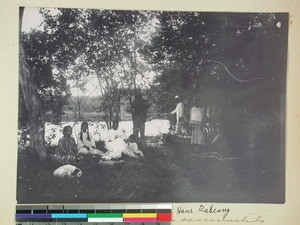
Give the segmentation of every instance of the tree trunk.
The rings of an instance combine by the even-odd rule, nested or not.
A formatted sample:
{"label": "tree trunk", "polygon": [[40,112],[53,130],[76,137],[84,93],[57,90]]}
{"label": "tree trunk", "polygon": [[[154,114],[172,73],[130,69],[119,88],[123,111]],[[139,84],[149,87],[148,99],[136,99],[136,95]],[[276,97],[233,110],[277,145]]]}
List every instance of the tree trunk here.
{"label": "tree trunk", "polygon": [[46,158],[45,144],[44,135],[45,137],[44,120],[42,109],[42,106],[38,95],[37,88],[35,84],[32,79],[33,71],[31,70],[26,62],[24,49],[20,43],[19,74],[19,80],[22,90],[26,107],[28,114],[28,119],[30,138],[30,151],[33,153],[37,153],[40,159],[42,160]]}
{"label": "tree trunk", "polygon": [[[24,98],[25,104],[28,114],[28,125],[30,137],[30,149],[31,153],[37,154],[40,159],[43,160],[46,158],[45,143],[44,137],[45,135],[43,111],[42,110],[42,105],[38,95],[37,88],[36,84],[32,81],[33,72],[30,68],[26,61],[25,53],[23,47],[21,43],[21,39],[20,37],[19,54],[19,81],[22,91]],[[24,7],[21,7],[19,17],[20,26],[19,30],[21,36],[22,16],[23,18]]]}
{"label": "tree trunk", "polygon": [[128,97],[130,105],[130,110],[132,119],[133,121],[133,105],[132,96],[130,92]]}

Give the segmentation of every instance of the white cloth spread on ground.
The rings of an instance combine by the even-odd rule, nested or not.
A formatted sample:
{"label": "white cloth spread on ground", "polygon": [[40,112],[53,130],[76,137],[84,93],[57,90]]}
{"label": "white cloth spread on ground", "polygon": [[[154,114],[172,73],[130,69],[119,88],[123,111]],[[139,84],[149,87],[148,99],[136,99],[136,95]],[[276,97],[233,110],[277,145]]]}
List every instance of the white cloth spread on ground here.
{"label": "white cloth spread on ground", "polygon": [[82,175],[82,171],[78,168],[75,166],[68,164],[63,166],[62,166],[56,169],[53,174],[54,176],[62,178],[65,177],[71,178],[74,177],[81,177]]}

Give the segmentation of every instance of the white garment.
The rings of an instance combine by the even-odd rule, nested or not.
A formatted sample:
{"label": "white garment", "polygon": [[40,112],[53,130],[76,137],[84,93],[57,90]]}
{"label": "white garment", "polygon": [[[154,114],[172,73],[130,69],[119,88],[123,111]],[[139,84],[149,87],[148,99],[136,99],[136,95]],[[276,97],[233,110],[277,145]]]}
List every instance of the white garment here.
{"label": "white garment", "polygon": [[182,129],[183,122],[182,119],[184,115],[183,116],[184,106],[182,102],[178,102],[176,107],[175,110],[172,111],[171,114],[175,114],[176,112],[176,125],[175,134],[181,134],[183,132]]}
{"label": "white garment", "polygon": [[[95,142],[90,132],[89,134],[90,140],[87,139],[87,132],[82,132],[82,138],[83,140],[80,139],[80,132],[77,137],[78,153],[84,155],[90,154],[93,155],[100,155],[102,154],[101,151],[95,148]],[[85,147],[83,146],[86,146],[90,148],[89,150]]]}
{"label": "white garment", "polygon": [[109,131],[108,129],[106,136],[103,141],[107,142],[115,140],[117,138],[123,138],[124,140],[124,132],[123,134],[122,130],[116,129],[118,130],[111,129]]}
{"label": "white garment", "polygon": [[202,122],[204,113],[204,108],[198,108],[194,106],[194,108],[193,106],[190,110],[190,119],[191,123],[193,123],[200,124]]}
{"label": "white garment", "polygon": [[105,140],[105,147],[107,150],[107,152],[101,157],[104,161],[105,160],[117,159],[121,157],[126,148],[126,144],[124,140],[124,134],[121,130],[117,129],[118,130],[111,129],[109,130],[108,131]]}
{"label": "white garment", "polygon": [[90,148],[90,150],[87,150],[87,148],[83,147],[79,149],[78,152],[79,154],[84,155],[90,154],[93,155],[102,155],[105,153],[103,153],[99,150],[95,148]]}
{"label": "white garment", "polygon": [[53,174],[54,176],[63,178],[64,177],[69,177],[67,178],[76,177],[81,177],[82,175],[82,171],[78,168],[72,165],[68,164],[63,166],[62,166],[56,169]]}
{"label": "white garment", "polygon": [[180,103],[177,103],[175,110],[172,111],[171,114],[175,114],[176,112],[176,119],[178,123],[179,119],[179,118],[183,117],[184,106],[182,102],[178,102]]}
{"label": "white garment", "polygon": [[78,134],[77,139],[77,144],[79,149],[81,149],[83,146],[92,147],[92,146],[95,147],[95,142],[91,133],[89,131],[89,135],[90,139],[89,141],[87,138],[88,137],[87,132],[82,132],[82,138],[83,140],[80,139],[80,133]]}
{"label": "white garment", "polygon": [[128,144],[127,142],[126,148],[124,152],[127,155],[131,157],[136,158],[139,156],[144,157],[143,153],[139,150],[138,151],[138,146],[134,141],[133,143],[129,142]]}
{"label": "white garment", "polygon": [[124,140],[121,138],[117,138],[114,140],[106,143],[105,147],[107,150],[107,152],[101,157],[104,161],[105,160],[117,159],[121,157],[123,152],[124,152],[126,148],[126,144]]}

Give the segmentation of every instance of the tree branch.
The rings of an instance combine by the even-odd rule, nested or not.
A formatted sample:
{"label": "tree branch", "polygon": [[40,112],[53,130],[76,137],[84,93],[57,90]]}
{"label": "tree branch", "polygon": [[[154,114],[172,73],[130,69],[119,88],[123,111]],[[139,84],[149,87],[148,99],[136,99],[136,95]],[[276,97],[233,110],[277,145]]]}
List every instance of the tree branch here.
{"label": "tree branch", "polygon": [[213,60],[207,60],[205,61],[215,63],[222,66],[228,74],[230,76],[237,81],[242,82],[249,82],[255,80],[263,80],[266,78],[254,78],[250,80],[245,80],[237,78],[236,76],[231,73],[226,65],[219,61]]}

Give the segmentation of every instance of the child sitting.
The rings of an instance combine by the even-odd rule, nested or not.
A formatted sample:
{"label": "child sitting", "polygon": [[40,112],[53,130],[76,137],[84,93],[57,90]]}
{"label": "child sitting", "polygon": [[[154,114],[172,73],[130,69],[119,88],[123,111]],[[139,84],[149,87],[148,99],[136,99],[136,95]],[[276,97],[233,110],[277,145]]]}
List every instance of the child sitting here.
{"label": "child sitting", "polygon": [[95,155],[101,155],[101,154],[100,150],[96,149],[95,141],[94,141],[93,137],[89,131],[87,122],[83,122],[81,125],[81,131],[78,135],[77,139],[78,149],[79,147],[78,153],[84,155],[88,154]]}

